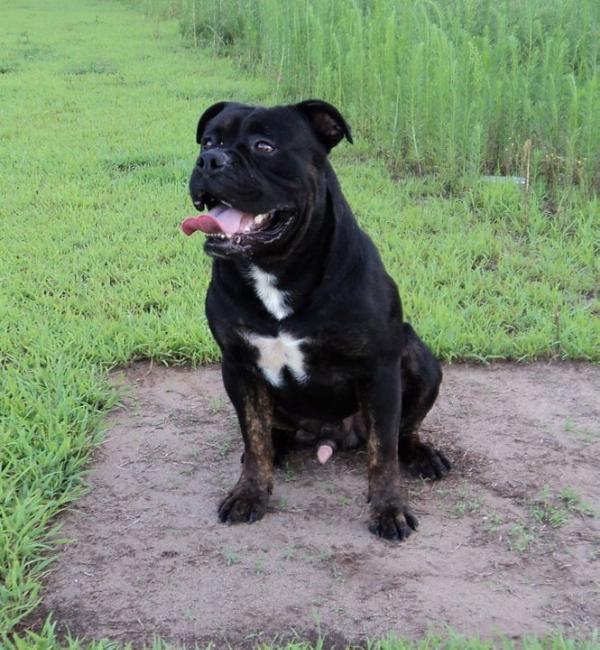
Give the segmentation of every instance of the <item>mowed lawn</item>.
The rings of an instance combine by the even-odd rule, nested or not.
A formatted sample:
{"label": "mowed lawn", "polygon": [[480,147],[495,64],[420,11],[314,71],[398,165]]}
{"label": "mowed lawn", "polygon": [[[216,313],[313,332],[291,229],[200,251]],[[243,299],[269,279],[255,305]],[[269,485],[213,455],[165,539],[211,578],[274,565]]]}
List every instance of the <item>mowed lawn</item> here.
{"label": "mowed lawn", "polygon": [[[178,224],[191,210],[185,185],[196,155],[195,127],[200,111],[221,98],[271,104],[272,98],[269,80],[249,78],[232,64],[186,46],[179,37],[176,23],[153,18],[117,3],[82,0],[23,0],[0,5],[0,314],[0,635],[12,633],[39,600],[40,575],[47,569],[57,537],[51,518],[82,491],[82,471],[102,428],[103,414],[118,399],[108,386],[107,369],[134,359],[149,358],[168,363],[195,363],[217,360],[217,350],[208,333],[202,305],[211,267],[202,252],[201,237],[183,238]],[[367,143],[357,131],[355,147],[344,144],[333,156],[345,191],[362,224],[375,239],[403,295],[407,316],[444,360],[555,357],[599,360],[600,344],[597,258],[599,201],[567,189],[550,203],[540,190],[527,193],[511,182],[464,181],[449,190],[434,179],[393,179],[384,160],[373,156],[377,143]]]}

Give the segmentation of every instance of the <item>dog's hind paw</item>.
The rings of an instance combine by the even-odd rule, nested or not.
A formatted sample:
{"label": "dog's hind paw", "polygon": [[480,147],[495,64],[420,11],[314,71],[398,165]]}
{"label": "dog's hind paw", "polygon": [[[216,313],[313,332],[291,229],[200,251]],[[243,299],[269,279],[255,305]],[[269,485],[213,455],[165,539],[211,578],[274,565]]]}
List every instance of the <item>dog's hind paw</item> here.
{"label": "dog's hind paw", "polygon": [[374,534],[385,539],[396,541],[401,541],[407,538],[418,526],[418,520],[410,511],[406,510],[401,513],[397,513],[394,509],[390,509],[373,516],[369,524],[369,530]]}
{"label": "dog's hind paw", "polygon": [[429,478],[435,480],[440,479],[450,471],[451,467],[451,463],[443,453],[429,445],[423,445],[426,449],[426,453],[423,458],[418,461],[415,469],[419,475],[424,478]]}
{"label": "dog's hind paw", "polygon": [[221,522],[230,524],[239,523],[253,523],[261,519],[266,512],[269,495],[268,490],[260,490],[259,488],[243,484],[235,487],[220,504],[218,511],[218,517]]}
{"label": "dog's hind paw", "polygon": [[435,480],[443,478],[451,469],[451,463],[443,453],[432,446],[425,443],[420,442],[416,445],[412,445],[407,449],[401,449],[400,454],[401,461],[416,475],[420,477]]}

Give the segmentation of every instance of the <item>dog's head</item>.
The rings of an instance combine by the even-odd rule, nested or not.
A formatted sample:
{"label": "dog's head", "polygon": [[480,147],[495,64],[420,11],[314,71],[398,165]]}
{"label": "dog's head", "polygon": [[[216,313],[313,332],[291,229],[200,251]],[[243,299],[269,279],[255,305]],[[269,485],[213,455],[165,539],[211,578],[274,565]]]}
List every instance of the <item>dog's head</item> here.
{"label": "dog's head", "polygon": [[214,104],[201,116],[197,129],[197,141],[202,147],[190,180],[190,194],[195,207],[208,213],[185,220],[182,226],[187,235],[199,229],[207,235],[205,250],[209,255],[225,258],[239,256],[258,258],[275,254],[280,255],[302,238],[309,228],[314,209],[322,200],[327,154],[344,137],[352,142],[350,128],[337,109],[324,101],[310,100],[293,105],[265,108],[225,102]]}

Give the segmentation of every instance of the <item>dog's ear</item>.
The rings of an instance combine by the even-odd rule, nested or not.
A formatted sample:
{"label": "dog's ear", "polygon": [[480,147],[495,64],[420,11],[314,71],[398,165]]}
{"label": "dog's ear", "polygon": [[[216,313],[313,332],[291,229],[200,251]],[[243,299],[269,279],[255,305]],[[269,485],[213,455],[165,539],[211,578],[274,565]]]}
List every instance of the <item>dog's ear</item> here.
{"label": "dog's ear", "polygon": [[327,153],[345,137],[351,143],[353,143],[350,127],[341,114],[334,106],[324,101],[311,99],[299,103],[295,105],[296,109],[305,115],[318,139],[326,147]]}
{"label": "dog's ear", "polygon": [[209,107],[201,116],[197,126],[196,139],[197,144],[201,144],[202,137],[205,129],[208,122],[225,109],[231,102],[218,102]]}

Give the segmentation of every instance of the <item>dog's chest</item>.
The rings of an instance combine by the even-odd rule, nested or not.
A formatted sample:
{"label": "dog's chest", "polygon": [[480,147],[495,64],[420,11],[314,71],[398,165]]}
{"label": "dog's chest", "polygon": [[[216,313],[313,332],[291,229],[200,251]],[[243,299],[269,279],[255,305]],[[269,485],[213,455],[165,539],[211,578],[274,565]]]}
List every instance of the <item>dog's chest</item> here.
{"label": "dog's chest", "polygon": [[[249,345],[257,351],[256,363],[266,380],[276,387],[282,387],[284,380],[284,368],[288,371],[297,382],[304,383],[307,379],[303,346],[308,340],[294,335],[280,327],[277,336],[264,336],[251,331],[244,332],[243,335]],[[255,266],[251,266],[249,273],[256,294],[264,307],[278,322],[293,314],[289,304],[287,294],[277,288],[277,281],[276,277],[263,271]]]}
{"label": "dog's chest", "polygon": [[303,384],[307,379],[304,354],[302,346],[307,339],[297,338],[284,331],[280,331],[279,335],[275,337],[262,336],[252,332],[245,332],[245,339],[258,353],[256,363],[266,380],[275,387],[281,387],[284,382],[284,369],[288,370],[295,380]]}

